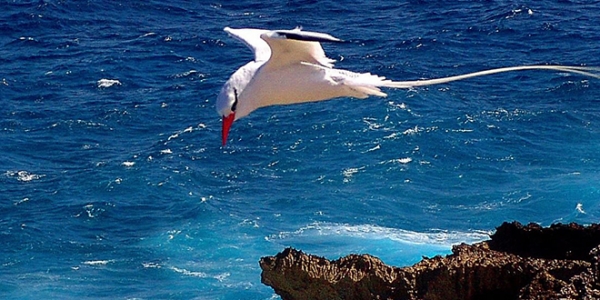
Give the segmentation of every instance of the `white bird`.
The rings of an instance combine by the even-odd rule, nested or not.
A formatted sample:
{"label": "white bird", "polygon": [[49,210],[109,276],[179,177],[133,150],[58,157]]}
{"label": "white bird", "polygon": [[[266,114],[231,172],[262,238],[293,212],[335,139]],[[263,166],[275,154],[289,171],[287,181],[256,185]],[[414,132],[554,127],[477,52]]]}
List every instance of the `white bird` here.
{"label": "white bird", "polygon": [[305,31],[298,28],[291,30],[234,29],[227,27],[223,30],[245,44],[254,52],[254,59],[234,72],[222,88],[216,102],[216,110],[222,117],[222,144],[225,145],[230,128],[234,121],[246,116],[258,108],[273,105],[284,105],[325,100],[342,97],[366,98],[372,95],[383,97],[387,96],[379,87],[400,88],[409,88],[443,83],[502,72],[538,69],[575,73],[600,79],[600,75],[589,72],[599,72],[600,68],[592,67],[549,65],[531,65],[500,68],[435,79],[408,81],[393,81],[368,73],[359,73],[333,68],[334,61],[326,56],[319,42],[343,42],[329,34]]}

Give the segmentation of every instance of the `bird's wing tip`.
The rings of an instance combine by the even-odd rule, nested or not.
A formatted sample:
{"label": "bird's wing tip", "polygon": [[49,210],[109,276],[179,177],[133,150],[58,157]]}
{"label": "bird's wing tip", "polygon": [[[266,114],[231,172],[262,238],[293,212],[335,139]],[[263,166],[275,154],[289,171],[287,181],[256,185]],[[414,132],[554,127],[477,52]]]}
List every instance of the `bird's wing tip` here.
{"label": "bird's wing tip", "polygon": [[264,37],[270,38],[281,39],[288,39],[301,41],[312,42],[343,42],[342,40],[325,33],[307,31],[295,30],[277,30],[271,31],[264,33]]}

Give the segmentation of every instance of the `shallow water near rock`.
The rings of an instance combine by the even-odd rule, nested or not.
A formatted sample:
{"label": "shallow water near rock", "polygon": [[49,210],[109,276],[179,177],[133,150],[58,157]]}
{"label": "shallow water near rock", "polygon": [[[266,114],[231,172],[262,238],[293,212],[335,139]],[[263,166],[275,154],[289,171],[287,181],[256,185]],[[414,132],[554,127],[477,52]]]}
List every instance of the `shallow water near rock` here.
{"label": "shallow water near rock", "polygon": [[221,121],[214,108],[215,97],[231,73],[253,57],[247,48],[221,30],[226,26],[288,29],[300,26],[307,30],[327,32],[347,42],[323,46],[338,68],[367,72],[398,80],[441,77],[499,67],[528,64],[600,65],[599,6],[582,2],[538,2],[522,6],[502,1],[480,3],[394,2],[352,4],[302,1],[277,4],[198,2],[99,2],[22,1],[0,3],[0,140],[0,297],[8,299],[115,299],[273,299],[273,291],[260,283],[259,259],[290,246],[332,259],[351,253],[371,253],[390,265],[409,266],[424,256],[449,253],[453,243],[481,241],[502,221],[536,222],[546,226],[555,222],[593,223],[598,221],[600,165],[600,80],[542,70],[508,73],[414,90],[386,90],[388,98],[348,99],[261,109],[233,124],[227,147],[221,147]]}

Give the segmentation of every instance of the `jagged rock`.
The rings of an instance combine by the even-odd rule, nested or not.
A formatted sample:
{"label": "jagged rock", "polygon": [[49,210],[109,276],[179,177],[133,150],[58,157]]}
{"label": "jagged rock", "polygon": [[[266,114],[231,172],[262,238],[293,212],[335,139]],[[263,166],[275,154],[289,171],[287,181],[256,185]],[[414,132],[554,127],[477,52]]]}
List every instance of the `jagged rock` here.
{"label": "jagged rock", "polygon": [[585,227],[576,223],[564,224],[554,224],[547,228],[543,228],[536,224],[531,224],[524,226],[517,222],[505,223],[499,227],[488,242],[492,249],[499,251],[507,252],[525,257],[530,257],[554,259],[591,260],[590,251],[595,247],[600,245],[600,224],[595,224]]}
{"label": "jagged rock", "polygon": [[284,300],[301,299],[419,299],[441,300],[458,299],[600,299],[600,225],[593,225],[585,227],[575,224],[562,225],[557,223],[548,228],[543,228],[535,224],[524,225],[515,222],[502,224],[490,240],[472,245],[461,244],[453,247],[452,254],[444,257],[425,258],[420,262],[410,267],[399,268],[385,265],[379,258],[368,255],[351,255],[332,261],[289,248],[273,257],[263,257],[260,262],[263,283],[272,287]]}

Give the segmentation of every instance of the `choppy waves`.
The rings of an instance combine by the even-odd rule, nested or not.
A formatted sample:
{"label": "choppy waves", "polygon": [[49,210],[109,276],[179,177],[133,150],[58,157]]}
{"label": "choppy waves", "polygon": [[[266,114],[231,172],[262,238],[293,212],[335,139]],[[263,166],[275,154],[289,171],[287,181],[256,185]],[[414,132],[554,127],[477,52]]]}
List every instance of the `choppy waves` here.
{"label": "choppy waves", "polygon": [[0,193],[5,201],[0,201],[0,298],[143,298],[272,299],[273,291],[260,283],[259,258],[290,246],[334,259],[351,253],[370,253],[393,265],[410,265],[425,255],[447,254],[454,243],[482,241],[501,221],[594,223],[599,217],[600,124],[597,80],[550,72],[508,73],[435,87],[385,91],[389,97],[364,100],[343,99],[290,106],[262,108],[233,125],[228,146],[220,147],[220,121],[213,104],[221,85],[234,70],[253,57],[246,47],[223,32],[222,27],[303,28],[332,34],[348,42],[323,46],[339,67],[404,80],[450,76],[489,68],[526,64],[600,65],[599,50],[598,6],[588,3],[558,3],[543,1],[530,6],[500,2],[364,2],[200,3],[119,2],[32,2],[4,3],[0,12],[0,63]]}

